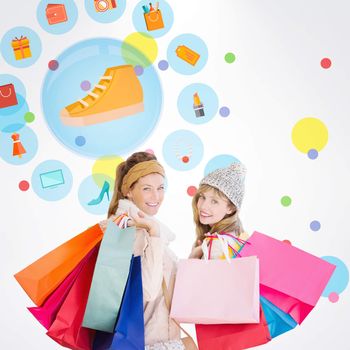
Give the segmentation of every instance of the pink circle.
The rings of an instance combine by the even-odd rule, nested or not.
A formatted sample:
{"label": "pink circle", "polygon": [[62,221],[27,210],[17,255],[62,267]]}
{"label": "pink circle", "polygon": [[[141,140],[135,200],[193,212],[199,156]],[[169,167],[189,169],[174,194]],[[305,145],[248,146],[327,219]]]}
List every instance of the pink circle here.
{"label": "pink circle", "polygon": [[28,190],[30,185],[29,185],[28,181],[22,180],[19,184],[18,186],[21,191],[26,191]]}
{"label": "pink circle", "polygon": [[292,243],[288,240],[285,240],[281,241],[287,244],[292,245]]}
{"label": "pink circle", "polygon": [[154,154],[154,151],[151,149],[146,149],[145,152],[147,153]]}
{"label": "pink circle", "polygon": [[327,69],[331,67],[332,63],[330,59],[328,58],[323,58],[320,63],[322,68]]}
{"label": "pink circle", "polygon": [[55,71],[59,66],[59,64],[57,60],[51,60],[50,62],[49,60],[48,67],[49,69],[53,71]]}
{"label": "pink circle", "polygon": [[329,301],[333,303],[336,303],[339,299],[339,295],[335,292],[331,292],[328,296]]}
{"label": "pink circle", "polygon": [[194,186],[189,186],[187,189],[187,194],[192,197],[196,194],[197,190],[198,189]]}

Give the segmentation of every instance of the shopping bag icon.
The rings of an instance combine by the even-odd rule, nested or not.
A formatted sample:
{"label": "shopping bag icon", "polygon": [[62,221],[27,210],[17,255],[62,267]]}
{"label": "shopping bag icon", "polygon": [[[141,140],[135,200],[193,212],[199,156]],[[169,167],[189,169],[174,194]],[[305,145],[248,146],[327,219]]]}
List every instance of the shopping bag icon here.
{"label": "shopping bag icon", "polygon": [[48,22],[49,25],[52,25],[64,22],[66,22],[68,18],[67,17],[66,9],[64,4],[48,4],[46,8],[46,15]]}
{"label": "shopping bag icon", "polygon": [[14,86],[12,83],[0,86],[0,108],[3,108],[17,105],[18,103]]}
{"label": "shopping bag icon", "polygon": [[148,31],[151,31],[164,28],[164,25],[162,15],[160,10],[156,10],[158,11],[153,11],[146,13],[144,13],[144,15],[146,26]]}

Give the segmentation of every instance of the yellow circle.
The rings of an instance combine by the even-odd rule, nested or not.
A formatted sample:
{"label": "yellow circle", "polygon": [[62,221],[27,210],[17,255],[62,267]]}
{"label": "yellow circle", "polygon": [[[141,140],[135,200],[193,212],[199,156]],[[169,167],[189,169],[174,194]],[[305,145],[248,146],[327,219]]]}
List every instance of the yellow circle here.
{"label": "yellow circle", "polygon": [[[122,46],[122,55],[126,63],[134,65],[139,65],[143,67],[147,67],[151,65],[156,60],[158,53],[158,46],[156,40],[151,36],[145,33],[136,32],[127,36],[124,40]],[[140,52],[138,52],[131,48],[135,48]]]}
{"label": "yellow circle", "polygon": [[306,153],[313,149],[320,151],[325,147],[328,141],[328,130],[326,126],[320,119],[314,118],[305,118],[298,121],[293,128],[292,133],[292,141],[295,147],[301,152]]}
{"label": "yellow circle", "polygon": [[101,177],[101,174],[106,175],[108,178],[113,180],[113,183],[110,183],[110,188],[112,192],[114,189],[114,185],[116,169],[119,164],[125,160],[121,157],[117,156],[105,156],[96,160],[92,168],[92,175],[95,182],[100,188],[102,188],[104,181],[103,177]]}

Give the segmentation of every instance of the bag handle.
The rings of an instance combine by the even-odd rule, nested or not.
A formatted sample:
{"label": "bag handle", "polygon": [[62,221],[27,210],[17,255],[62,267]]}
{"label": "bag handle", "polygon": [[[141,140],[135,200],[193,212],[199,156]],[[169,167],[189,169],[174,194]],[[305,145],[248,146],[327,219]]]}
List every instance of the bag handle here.
{"label": "bag handle", "polygon": [[[159,18],[159,14],[160,10],[156,10],[158,11],[155,11],[148,13],[148,18],[150,22],[157,22]],[[155,14],[156,15],[154,19],[152,19],[152,14]]]}
{"label": "bag handle", "polygon": [[1,90],[0,88],[0,94],[3,98],[7,98],[11,96],[12,92],[12,90],[10,84],[8,85],[9,87],[8,88],[9,92],[8,95],[4,95],[2,91]]}
{"label": "bag handle", "polygon": [[[162,284],[162,288],[165,301],[166,306],[170,315],[170,311],[171,305],[170,298],[169,294],[164,277],[163,276]],[[177,326],[190,338],[193,340],[193,339],[189,333],[184,329],[181,326],[177,321],[172,318],[172,319]]]}

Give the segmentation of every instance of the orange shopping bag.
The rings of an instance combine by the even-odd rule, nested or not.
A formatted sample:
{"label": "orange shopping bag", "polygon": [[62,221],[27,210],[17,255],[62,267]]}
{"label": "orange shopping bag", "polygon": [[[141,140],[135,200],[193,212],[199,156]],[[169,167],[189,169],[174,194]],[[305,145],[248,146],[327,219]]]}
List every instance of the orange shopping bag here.
{"label": "orange shopping bag", "polygon": [[146,26],[148,31],[151,31],[164,28],[164,25],[162,15],[160,10],[155,10],[157,11],[153,11],[146,13],[144,13],[144,15]]}
{"label": "orange shopping bag", "polygon": [[36,305],[41,306],[45,300],[61,283],[88,253],[102,240],[103,232],[98,223],[53,250],[16,274],[14,276],[18,282]]}

